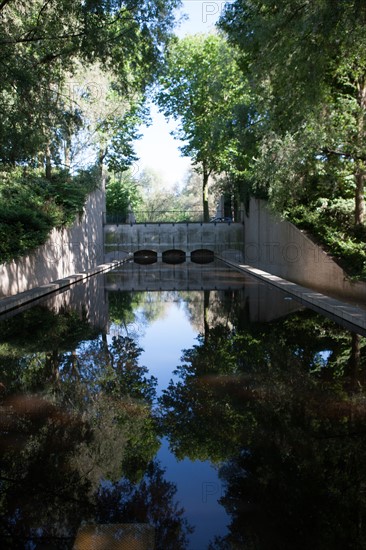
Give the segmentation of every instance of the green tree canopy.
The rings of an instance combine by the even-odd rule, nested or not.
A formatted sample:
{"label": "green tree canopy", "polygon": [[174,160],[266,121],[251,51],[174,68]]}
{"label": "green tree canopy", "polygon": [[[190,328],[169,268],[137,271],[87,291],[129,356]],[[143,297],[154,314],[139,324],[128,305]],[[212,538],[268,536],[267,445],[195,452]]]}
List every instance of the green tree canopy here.
{"label": "green tree canopy", "polygon": [[[366,115],[366,7],[363,2],[348,0],[336,3],[331,0],[312,2],[275,0],[236,0],[228,5],[221,20],[220,27],[225,30],[230,41],[239,47],[242,53],[241,63],[246,75],[250,73],[250,81],[256,93],[258,108],[263,118],[265,134],[272,132],[276,140],[280,139],[285,150],[287,135],[302,149],[296,160],[300,167],[297,172],[297,179],[303,181],[304,163],[310,163],[312,170],[317,160],[323,160],[315,168],[315,172],[321,168],[327,170],[328,165],[334,166],[334,158],[338,161],[340,171],[346,166],[353,177],[355,224],[364,223],[364,191],[366,148],[365,119]],[[268,149],[261,154],[267,153],[267,176],[281,164],[281,155],[268,154]],[[303,133],[312,137],[312,144],[308,139],[305,156],[303,148]],[[287,189],[291,191],[291,181],[287,179]]]}
{"label": "green tree canopy", "polygon": [[129,211],[133,212],[133,210],[137,209],[142,202],[142,197],[136,181],[130,171],[126,171],[117,174],[108,181],[106,189],[106,202],[107,214],[117,215],[121,217],[121,221],[126,221]]}
{"label": "green tree canopy", "polygon": [[57,138],[57,130],[74,127],[79,121],[79,112],[75,106],[68,107],[64,95],[65,80],[75,73],[78,62],[86,66],[99,62],[105,70],[114,74],[121,94],[126,98],[137,92],[142,93],[151,81],[161,60],[166,42],[173,23],[173,10],[180,0],[171,0],[167,2],[139,0],[135,2],[113,0],[106,2],[102,0],[65,0],[59,1],[33,0],[26,4],[18,0],[0,3],[0,62],[2,69],[2,79],[0,90],[1,129],[0,134],[0,161],[5,162],[29,161],[40,152],[51,148]]}
{"label": "green tree canopy", "polygon": [[232,132],[233,125],[241,125],[246,128],[248,123],[248,112],[241,114],[240,123],[237,118],[239,105],[249,105],[248,85],[240,75],[235,51],[221,35],[194,35],[175,41],[168,53],[166,66],[160,79],[161,88],[157,95],[157,101],[165,115],[180,121],[176,137],[186,142],[181,148],[183,155],[191,157],[196,171],[202,175],[202,189],[204,216],[205,220],[209,219],[207,189],[210,174],[223,172],[233,166],[239,153],[237,134]]}

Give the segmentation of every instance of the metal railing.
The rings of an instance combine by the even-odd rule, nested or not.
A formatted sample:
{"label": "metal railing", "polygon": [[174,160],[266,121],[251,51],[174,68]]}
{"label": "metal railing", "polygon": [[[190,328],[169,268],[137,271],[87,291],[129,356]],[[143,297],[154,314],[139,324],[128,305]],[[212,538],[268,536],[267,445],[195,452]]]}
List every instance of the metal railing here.
{"label": "metal railing", "polygon": [[[103,220],[104,224],[111,224],[115,225],[130,224],[130,225],[144,223],[202,223],[204,220],[204,214],[203,210],[146,210],[142,211],[136,211],[128,213],[116,214],[103,213]],[[224,217],[210,216],[210,222],[221,222],[230,223],[234,221],[231,217]],[[241,213],[239,213],[237,222],[242,218]]]}
{"label": "metal railing", "polygon": [[203,222],[204,218],[203,210],[145,210],[143,211],[136,211],[126,214],[114,214],[104,213],[104,224],[123,224],[146,223],[178,223]]}

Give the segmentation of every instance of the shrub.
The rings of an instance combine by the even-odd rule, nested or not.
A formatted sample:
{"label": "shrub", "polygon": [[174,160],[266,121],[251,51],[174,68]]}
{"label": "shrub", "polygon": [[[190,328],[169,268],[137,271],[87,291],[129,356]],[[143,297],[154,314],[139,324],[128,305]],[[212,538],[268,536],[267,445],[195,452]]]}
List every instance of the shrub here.
{"label": "shrub", "polygon": [[16,208],[9,208],[5,206],[0,207],[0,255],[1,261],[7,261],[24,254],[37,246],[41,243],[45,242],[53,225],[52,218],[43,212],[27,208],[18,204]]}
{"label": "shrub", "polygon": [[72,224],[78,214],[82,213],[84,204],[88,194],[96,188],[99,180],[97,170],[94,169],[82,172],[73,178],[65,171],[55,171],[51,180],[46,180],[38,170],[31,170],[17,167],[12,169],[3,169],[0,173],[0,262],[5,262],[25,254],[46,242],[52,228],[58,228]]}
{"label": "shrub", "polygon": [[295,205],[292,210],[286,213],[286,217],[299,228],[307,231],[317,244],[321,245],[350,276],[361,279],[366,279],[366,228],[353,226],[353,200],[337,198],[332,200],[328,199],[320,199],[307,205]]}

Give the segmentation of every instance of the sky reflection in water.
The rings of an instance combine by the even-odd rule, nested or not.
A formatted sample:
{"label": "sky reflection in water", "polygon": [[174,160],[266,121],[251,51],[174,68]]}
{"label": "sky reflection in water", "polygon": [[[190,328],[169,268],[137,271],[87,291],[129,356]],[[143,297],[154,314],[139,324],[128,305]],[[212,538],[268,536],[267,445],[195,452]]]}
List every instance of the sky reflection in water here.
{"label": "sky reflection in water", "polygon": [[139,341],[143,351],[140,357],[140,364],[148,366],[149,372],[158,378],[157,394],[160,395],[162,389],[166,389],[171,378],[175,378],[172,372],[179,364],[182,350],[191,347],[195,344],[198,333],[191,325],[182,305],[175,301],[168,303],[162,317],[155,320],[146,328],[146,332]]}
{"label": "sky reflection in water", "polygon": [[[177,484],[177,498],[186,511],[186,516],[190,524],[195,526],[195,530],[190,539],[190,544],[193,549],[205,548],[209,540],[213,540],[214,536],[226,534],[229,518],[224,509],[218,502],[222,492],[221,482],[218,477],[217,469],[212,466],[209,461],[204,462],[185,459],[177,461],[170,451],[168,441],[164,438],[157,456],[166,469],[166,479]],[[150,373],[158,378],[157,392],[159,396],[162,389],[166,389],[171,379],[176,380],[177,376],[171,372],[179,365],[182,350],[194,346],[198,334],[189,321],[189,317],[183,303],[176,301],[167,302],[162,316],[154,321],[146,327],[146,331],[139,342],[144,351],[140,357],[140,364],[148,366]]]}

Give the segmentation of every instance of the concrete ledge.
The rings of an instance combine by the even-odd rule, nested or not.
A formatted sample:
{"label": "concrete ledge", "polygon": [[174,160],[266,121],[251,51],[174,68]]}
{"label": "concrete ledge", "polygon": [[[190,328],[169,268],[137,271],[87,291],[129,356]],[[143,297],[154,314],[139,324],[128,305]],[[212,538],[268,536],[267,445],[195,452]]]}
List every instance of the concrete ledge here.
{"label": "concrete ledge", "polygon": [[342,301],[332,298],[321,293],[302,286],[248,265],[243,264],[220,257],[218,258],[227,264],[238,270],[251,275],[295,297],[299,302],[331,317],[336,321],[339,319],[346,323],[348,328],[366,336],[366,310]]}
{"label": "concrete ledge", "polygon": [[126,262],[130,259],[131,255],[126,255],[124,258],[107,263],[99,265],[91,269],[84,272],[74,274],[69,276],[29,290],[12,296],[0,299],[0,314],[2,314],[15,309],[26,304],[70,286],[83,281],[97,274],[108,271]]}

